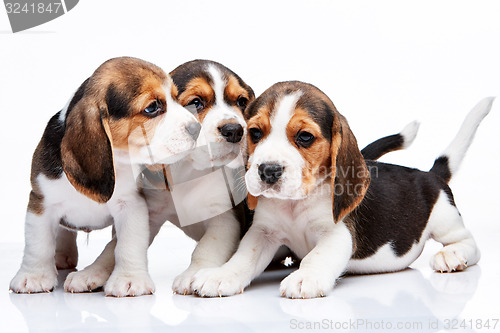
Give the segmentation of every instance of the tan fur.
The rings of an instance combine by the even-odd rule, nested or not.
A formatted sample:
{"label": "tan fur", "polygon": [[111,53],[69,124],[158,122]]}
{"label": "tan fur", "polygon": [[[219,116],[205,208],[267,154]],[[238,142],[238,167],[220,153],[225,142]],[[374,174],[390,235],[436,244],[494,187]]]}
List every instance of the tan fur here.
{"label": "tan fur", "polygon": [[238,81],[234,76],[230,75],[227,80],[227,83],[224,92],[228,99],[232,104],[236,106],[236,101],[241,97],[246,98],[250,103],[254,98],[254,97],[248,95],[248,91],[242,87],[241,86]]}
{"label": "tan fur", "polygon": [[[305,193],[309,193],[316,185],[317,179],[319,177],[325,177],[330,163],[329,155],[330,149],[330,143],[322,136],[320,127],[318,125],[310,116],[306,111],[299,107],[297,107],[287,127],[287,136],[290,143],[296,147],[306,163],[302,174],[303,186]],[[314,143],[309,148],[305,149],[297,145],[295,141],[296,135],[303,130],[310,133],[316,138]]]}
{"label": "tan fur", "polygon": [[206,103],[202,112],[198,113],[198,118],[200,122],[202,122],[207,113],[213,105],[215,101],[215,93],[213,89],[209,83],[203,78],[197,77],[190,81],[186,86],[186,88],[178,98],[179,103],[184,106],[186,106],[196,98],[201,98]]}
{"label": "tan fur", "polygon": [[256,197],[252,195],[249,193],[247,193],[247,204],[249,209],[254,211],[258,203],[258,197]]}
{"label": "tan fur", "polygon": [[171,87],[171,97],[173,100],[177,100],[178,96],[178,89],[174,82],[173,81],[169,75],[168,79],[167,79]]}
{"label": "tan fur", "polygon": [[[113,147],[116,148],[129,151],[138,150],[146,144],[150,142],[155,133],[157,125],[161,121],[158,117],[151,119],[140,114],[138,114],[128,118],[116,120],[111,120],[109,123]],[[146,104],[145,108],[150,104]]]}
{"label": "tan fur", "polygon": [[[332,178],[331,183],[334,220],[337,222],[341,220],[359,205],[366,193],[370,182],[370,174],[363,157],[357,145],[357,141],[350,128],[345,117],[336,111],[336,115],[333,127],[341,129],[341,139],[340,146],[332,141],[332,149],[331,153],[332,167]],[[340,185],[342,189],[342,194],[336,195],[334,190],[338,191]],[[333,177],[334,170],[336,177]]]}
{"label": "tan fur", "polygon": [[37,189],[33,189],[30,193],[29,199],[28,206],[27,210],[32,213],[39,216],[43,214],[44,212],[43,199],[44,199],[43,195],[37,193],[39,193],[40,192],[37,185],[36,184]]}
{"label": "tan fur", "polygon": [[[264,136],[263,136],[262,140],[269,134],[271,130],[270,117],[270,109],[268,105],[266,105],[258,110],[257,114],[253,117],[247,122],[247,127],[249,131],[252,128],[258,128],[263,131]],[[255,210],[258,202],[258,197],[254,197],[249,193],[247,193],[247,203],[250,210]],[[256,146],[251,140],[249,135],[247,135],[247,145],[248,155],[253,154]],[[250,167],[250,165],[247,166]]]}
{"label": "tan fur", "polygon": [[[267,107],[262,107],[255,116],[251,118],[251,120],[247,122],[247,127],[249,131],[252,128],[259,128],[263,133],[263,138],[260,140],[264,140],[269,134],[271,130],[270,116],[270,109]],[[255,150],[256,146],[251,140],[250,136],[247,136],[248,150],[249,155],[253,154],[254,150]]]}
{"label": "tan fur", "polygon": [[31,168],[31,174],[30,178],[32,189],[29,196],[29,200],[27,210],[32,213],[38,215],[42,215],[44,211],[43,202],[44,197],[43,196],[36,180],[36,179],[43,169],[41,162],[41,155],[43,152],[42,143],[40,142],[37,147],[33,155],[33,160]]}

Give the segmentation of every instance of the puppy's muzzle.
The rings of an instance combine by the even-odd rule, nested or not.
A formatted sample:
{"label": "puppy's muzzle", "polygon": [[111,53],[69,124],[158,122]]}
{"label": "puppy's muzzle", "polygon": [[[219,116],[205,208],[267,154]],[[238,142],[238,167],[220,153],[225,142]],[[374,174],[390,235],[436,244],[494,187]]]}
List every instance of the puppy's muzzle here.
{"label": "puppy's muzzle", "polygon": [[227,141],[231,143],[235,143],[240,142],[243,136],[244,132],[243,127],[239,124],[225,124],[219,128],[219,130],[221,134],[226,140]]}
{"label": "puppy's muzzle", "polygon": [[198,137],[200,133],[201,129],[201,124],[197,122],[192,122],[185,126],[186,130],[193,139],[194,140],[196,140]]}
{"label": "puppy's muzzle", "polygon": [[261,180],[266,183],[269,184],[273,184],[277,182],[279,180],[283,173],[284,167],[278,164],[263,164],[259,165],[258,169],[258,173]]}

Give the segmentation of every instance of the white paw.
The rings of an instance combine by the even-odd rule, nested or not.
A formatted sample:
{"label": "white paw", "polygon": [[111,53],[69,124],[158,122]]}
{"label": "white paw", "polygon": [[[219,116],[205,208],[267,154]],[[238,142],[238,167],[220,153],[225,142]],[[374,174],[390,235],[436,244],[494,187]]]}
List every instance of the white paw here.
{"label": "white paw", "polygon": [[66,253],[60,252],[56,252],[55,256],[56,268],[59,270],[69,269],[73,269],[76,268],[78,260],[78,252]]}
{"label": "white paw", "polygon": [[10,284],[10,288],[13,292],[18,293],[34,293],[51,292],[57,285],[57,273],[54,265],[54,268],[49,270],[43,271],[26,271],[21,269],[12,280]]}
{"label": "white paw", "polygon": [[172,285],[173,292],[176,294],[183,295],[189,295],[193,294],[193,290],[191,285],[194,279],[194,275],[196,274],[196,270],[189,270],[189,269],[184,272],[176,277]]}
{"label": "white paw", "polygon": [[463,270],[468,266],[467,259],[461,251],[455,250],[448,248],[447,250],[446,248],[434,255],[431,261],[431,265],[434,270],[441,273],[446,272],[446,273]]}
{"label": "white paw", "polygon": [[250,281],[243,281],[241,277],[236,273],[223,267],[221,268],[215,268],[203,269],[196,273],[191,286],[192,290],[202,297],[215,297],[230,296],[242,293],[244,288],[248,285]]}
{"label": "white paw", "polygon": [[104,290],[106,296],[120,297],[133,296],[149,295],[153,294],[155,289],[154,284],[147,272],[123,273],[113,272],[105,285]]}
{"label": "white paw", "polygon": [[64,285],[64,289],[66,292],[77,293],[86,292],[90,292],[96,289],[104,286],[110,275],[110,272],[103,268],[96,269],[90,267],[81,271],[73,272],[68,275],[65,281]]}
{"label": "white paw", "polygon": [[280,283],[280,295],[289,298],[313,298],[326,296],[332,289],[335,281],[330,278],[326,277],[321,273],[316,273],[299,269],[288,276]]}

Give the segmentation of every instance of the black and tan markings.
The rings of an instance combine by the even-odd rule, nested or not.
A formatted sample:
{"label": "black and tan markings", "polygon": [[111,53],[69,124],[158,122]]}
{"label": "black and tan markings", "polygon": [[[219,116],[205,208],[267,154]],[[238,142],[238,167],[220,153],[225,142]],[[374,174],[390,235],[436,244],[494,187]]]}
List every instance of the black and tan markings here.
{"label": "black and tan markings", "polygon": [[[111,196],[114,189],[114,171],[112,147],[127,149],[130,142],[135,142],[132,133],[142,136],[142,131],[133,131],[140,126],[145,126],[148,134],[153,136],[157,122],[143,111],[152,105],[157,105],[159,114],[166,111],[166,99],[164,87],[168,79],[166,73],[158,67],[140,59],[124,57],[109,60],[100,66],[91,77],[84,81],[74,95],[61,119],[62,110],[50,119],[33,157],[31,177],[32,185],[28,210],[39,215],[43,213],[43,196],[36,181],[40,173],[52,180],[61,177],[63,170],[74,187],[82,193],[98,202],[106,202]],[[177,94],[176,86],[172,85],[170,93],[174,98]]]}
{"label": "black and tan markings", "polygon": [[[357,147],[356,139],[352,133],[347,122],[325,95],[313,87],[295,82],[284,82],[275,85],[267,90],[252,103],[245,112],[249,134],[248,143],[249,155],[253,153],[260,140],[264,140],[271,130],[271,120],[277,104],[283,95],[301,93],[295,107],[294,113],[287,126],[287,138],[303,156],[307,168],[314,168],[311,162],[323,164],[338,172],[331,186],[339,184],[356,195],[334,195],[333,202],[334,219],[337,221],[343,218],[353,237],[353,259],[365,259],[376,253],[383,245],[390,244],[396,256],[403,256],[411,250],[414,244],[419,243],[433,208],[441,192],[446,194],[450,203],[454,206],[453,194],[447,184],[450,174],[446,161],[442,158],[437,160],[430,172],[372,161],[365,162]],[[396,149],[401,149],[402,143],[399,137],[388,137],[365,151],[371,156],[377,157]],[[296,134],[305,129],[315,137],[315,141],[308,147],[299,147],[295,141]],[[327,141],[328,149],[314,149],[317,144]],[[361,171],[365,176],[360,177],[349,170]],[[256,206],[256,198],[249,196],[249,202]],[[361,185],[362,192],[355,194],[356,185]],[[305,172],[303,183],[309,183],[308,179]],[[259,133],[258,137],[251,138],[254,131]],[[329,159],[326,163],[325,156]]]}
{"label": "black and tan markings", "polygon": [[[229,69],[221,64],[213,61],[205,60],[193,60],[182,65],[173,70],[170,74],[174,82],[178,89],[178,99],[180,104],[184,106],[191,105],[196,112],[201,122],[215,104],[223,102],[237,110],[241,113],[246,109],[247,104],[254,100],[255,96],[253,91],[239,76]],[[216,93],[214,90],[214,80],[209,71],[209,66],[213,66],[221,73],[224,84],[223,101],[217,101]]]}

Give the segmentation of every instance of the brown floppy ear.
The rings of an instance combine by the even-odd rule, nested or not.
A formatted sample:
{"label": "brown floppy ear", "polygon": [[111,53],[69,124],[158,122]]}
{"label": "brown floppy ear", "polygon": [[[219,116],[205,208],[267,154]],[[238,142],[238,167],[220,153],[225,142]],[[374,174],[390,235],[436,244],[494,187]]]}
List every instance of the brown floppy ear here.
{"label": "brown floppy ear", "polygon": [[107,107],[99,107],[93,98],[84,96],[68,113],[65,124],[65,132],[61,144],[61,154],[63,170],[71,184],[80,192],[95,201],[105,203],[110,199],[114,191],[115,179],[113,157],[109,133],[108,116]]}
{"label": "brown floppy ear", "polygon": [[255,210],[256,207],[258,202],[258,197],[256,197],[252,195],[249,193],[247,193],[247,204],[249,209],[251,210]]}
{"label": "brown floppy ear", "polygon": [[333,213],[335,224],[341,220],[358,206],[364,197],[368,188],[370,181],[370,174],[363,157],[358,147],[356,139],[354,135],[351,131],[346,119],[336,111],[335,116],[332,133],[332,149],[331,154],[332,176],[331,185],[332,187]]}

